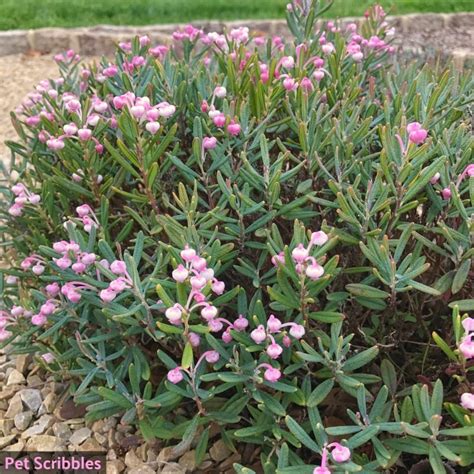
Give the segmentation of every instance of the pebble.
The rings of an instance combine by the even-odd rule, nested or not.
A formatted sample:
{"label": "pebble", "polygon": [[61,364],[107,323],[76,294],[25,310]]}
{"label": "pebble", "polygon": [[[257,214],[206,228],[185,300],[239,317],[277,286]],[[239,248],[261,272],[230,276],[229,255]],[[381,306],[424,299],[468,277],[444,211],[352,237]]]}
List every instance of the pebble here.
{"label": "pebble", "polygon": [[23,431],[27,429],[31,422],[33,417],[33,413],[30,411],[24,411],[26,412],[18,413],[14,418],[14,422],[15,426],[19,431]]}
{"label": "pebble", "polygon": [[9,444],[10,444],[11,441],[16,438],[16,435],[12,434],[13,435],[3,436],[5,437],[0,437],[0,449],[2,449]]}
{"label": "pebble", "polygon": [[3,432],[4,435],[6,435],[10,434],[12,429],[13,429],[14,423],[13,419],[0,419],[0,431]]}
{"label": "pebble", "polygon": [[42,435],[52,424],[54,420],[53,416],[47,415],[42,415],[32,426],[22,433],[21,437],[25,439],[31,437]]}
{"label": "pebble", "polygon": [[49,392],[45,397],[43,402],[38,412],[41,416],[41,414],[52,413],[57,403],[58,398],[56,394],[53,392]]}
{"label": "pebble", "polygon": [[60,439],[54,436],[46,435],[38,435],[30,438],[26,445],[26,449],[30,451],[46,452],[47,451],[58,451],[64,449],[64,445]]}
{"label": "pebble", "polygon": [[155,474],[156,471],[149,466],[145,464],[144,464],[128,470],[128,474]]}
{"label": "pebble", "polygon": [[58,422],[53,425],[52,429],[55,436],[62,439],[66,440],[70,438],[72,434],[72,432],[70,428],[66,423],[62,422]]}
{"label": "pebble", "polygon": [[125,465],[130,468],[134,468],[139,466],[143,464],[142,460],[138,457],[134,450],[131,450],[126,453],[124,461],[125,461]]}
{"label": "pebble", "polygon": [[22,412],[23,410],[23,406],[19,393],[16,393],[11,399],[9,403],[8,409],[5,415],[5,418],[9,418],[13,419],[17,414]]}
{"label": "pebble", "polygon": [[106,474],[118,474],[122,473],[125,469],[125,464],[120,460],[113,460],[111,461],[107,461],[106,472]]}
{"label": "pebble", "polygon": [[23,374],[14,368],[10,373],[8,377],[6,385],[9,386],[23,384],[27,381],[26,380]]}
{"label": "pebble", "polygon": [[218,440],[211,448],[209,452],[212,459],[217,462],[220,462],[227,458],[231,453],[231,451],[230,451],[222,440]]}
{"label": "pebble", "polygon": [[196,452],[193,450],[186,453],[180,458],[178,462],[181,467],[187,471],[192,472],[196,469],[196,459],[195,461]]}
{"label": "pebble", "polygon": [[69,440],[71,444],[75,445],[79,445],[85,441],[85,440],[89,439],[92,433],[90,429],[86,427],[79,429],[73,433]]}
{"label": "pebble", "polygon": [[40,409],[42,403],[42,399],[40,391],[36,389],[25,389],[20,392],[21,398],[24,404],[31,410],[35,413]]}

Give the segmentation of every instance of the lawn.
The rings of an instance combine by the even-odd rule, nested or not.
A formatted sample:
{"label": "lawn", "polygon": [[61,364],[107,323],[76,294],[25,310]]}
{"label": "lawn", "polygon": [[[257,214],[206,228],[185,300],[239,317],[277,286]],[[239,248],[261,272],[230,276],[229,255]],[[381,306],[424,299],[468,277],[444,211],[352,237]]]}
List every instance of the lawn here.
{"label": "lawn", "polygon": [[[52,26],[70,27],[100,24],[125,24],[142,25],[149,24],[186,22],[202,19],[218,19],[281,18],[286,4],[288,0],[41,0],[0,0],[0,29],[34,28]],[[381,3],[393,14],[420,12],[454,12],[474,10],[474,2],[470,0],[382,0]],[[373,4],[374,0],[335,0],[333,7],[326,15],[332,17],[361,15],[369,5]]]}

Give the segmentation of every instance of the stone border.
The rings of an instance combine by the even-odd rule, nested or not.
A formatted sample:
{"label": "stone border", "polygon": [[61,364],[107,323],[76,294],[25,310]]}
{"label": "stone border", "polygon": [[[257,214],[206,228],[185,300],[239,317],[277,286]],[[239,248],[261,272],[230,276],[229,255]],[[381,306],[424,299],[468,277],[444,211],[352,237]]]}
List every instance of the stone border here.
{"label": "stone border", "polygon": [[[71,49],[85,56],[96,56],[112,54],[115,50],[115,44],[120,41],[128,40],[138,34],[148,34],[154,43],[166,43],[170,41],[170,34],[182,25],[178,24],[160,24],[144,26],[123,26],[99,25],[91,27],[73,28],[46,28],[27,30],[18,30],[0,31],[0,56],[33,52],[43,54],[56,53]],[[474,29],[474,12],[447,14],[412,14],[388,17],[387,20],[391,23],[403,34],[408,34],[423,30],[431,31],[450,28],[467,29]],[[245,25],[249,27],[251,31],[265,34],[286,36],[289,32],[285,20],[242,20],[229,22],[211,21],[195,21],[194,25],[207,31],[222,31],[227,28]],[[466,47],[452,52],[452,56],[456,64],[461,67],[467,61],[472,61],[474,57],[474,51]],[[361,21],[361,17],[341,18],[342,24]]]}

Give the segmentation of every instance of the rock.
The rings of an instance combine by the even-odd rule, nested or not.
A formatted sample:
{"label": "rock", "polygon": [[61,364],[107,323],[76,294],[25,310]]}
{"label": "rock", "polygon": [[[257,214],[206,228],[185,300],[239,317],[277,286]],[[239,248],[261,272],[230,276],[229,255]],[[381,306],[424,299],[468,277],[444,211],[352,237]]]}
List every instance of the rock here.
{"label": "rock", "polygon": [[106,467],[106,474],[119,474],[125,470],[125,464],[120,460],[114,460],[112,461],[108,461]]}
{"label": "rock", "polygon": [[0,449],[2,449],[11,443],[16,437],[15,433],[11,435],[5,436],[4,437],[0,437]]}
{"label": "rock", "polygon": [[11,433],[12,428],[13,430],[14,423],[13,419],[0,419],[0,432],[2,432],[5,436]]}
{"label": "rock", "polygon": [[5,400],[11,398],[17,390],[16,387],[5,387],[0,393],[0,400]]}
{"label": "rock", "polygon": [[21,398],[23,402],[29,409],[35,413],[37,413],[42,403],[42,399],[40,391],[36,389],[24,389],[19,392]]}
{"label": "rock", "polygon": [[79,446],[78,446],[73,447],[78,451],[76,452],[104,452],[107,450],[99,444],[95,439],[88,439],[83,443]]}
{"label": "rock", "polygon": [[69,420],[77,418],[80,418],[84,416],[86,412],[85,406],[80,406],[75,404],[74,400],[70,399],[63,403],[59,410],[59,417],[64,420]]}
{"label": "rock", "polygon": [[105,435],[96,432],[96,433],[93,434],[95,440],[101,445],[105,445],[107,442],[107,438]]}
{"label": "rock", "polygon": [[25,442],[22,440],[18,440],[17,442],[11,445],[7,446],[2,449],[2,452],[19,452],[23,450],[25,446]]}
{"label": "rock", "polygon": [[69,440],[70,443],[74,445],[79,445],[85,441],[85,440],[89,439],[92,433],[90,429],[86,427],[79,429],[73,433]]}
{"label": "rock", "polygon": [[140,465],[142,466],[138,466],[134,468],[129,469],[127,474],[155,474],[156,471],[149,466],[145,464]]}
{"label": "rock", "polygon": [[181,467],[187,471],[192,472],[196,469],[196,463],[195,458],[196,454],[194,450],[186,452],[181,458],[180,458],[178,462]]}
{"label": "rock", "polygon": [[46,435],[39,435],[30,438],[27,443],[25,450],[43,452],[64,450],[64,445],[60,439],[54,436]]}
{"label": "rock", "polygon": [[236,463],[240,463],[241,461],[241,454],[237,453],[234,453],[228,457],[220,464],[219,468],[222,470],[227,469],[225,470],[230,469],[233,473],[234,471],[232,468],[233,464]]}
{"label": "rock", "polygon": [[157,460],[161,462],[166,462],[171,461],[177,458],[173,447],[171,445],[170,447],[166,447],[161,450],[158,456]]}
{"label": "rock", "polygon": [[39,387],[43,385],[44,385],[44,380],[40,377],[38,375],[30,374],[27,378],[27,385],[32,388],[35,387]]}
{"label": "rock", "polygon": [[6,385],[9,386],[23,384],[27,381],[26,380],[22,373],[15,369],[14,370],[13,369],[8,377]]}
{"label": "rock", "polygon": [[64,440],[66,440],[70,438],[72,434],[72,432],[70,428],[66,423],[62,422],[58,422],[53,425],[52,429],[55,436]]}
{"label": "rock", "polygon": [[16,370],[24,375],[25,375],[27,369],[32,359],[30,354],[20,354],[16,356]]}
{"label": "rock", "polygon": [[134,450],[131,450],[126,453],[124,461],[125,461],[125,465],[130,468],[134,468],[138,467],[143,464],[141,459],[137,456]]}
{"label": "rock", "polygon": [[21,438],[25,439],[32,437],[36,437],[43,434],[51,425],[54,419],[51,415],[42,415],[34,424],[34,425],[29,428],[21,434]]}
{"label": "rock", "polygon": [[13,396],[9,403],[8,409],[5,415],[5,418],[9,419],[7,418],[13,419],[17,414],[22,412],[23,410],[23,405],[19,394],[18,393]]}
{"label": "rock", "polygon": [[46,395],[42,404],[38,412],[38,414],[42,415],[43,414],[52,413],[57,403],[57,395],[53,392],[51,392]]}
{"label": "rock", "polygon": [[163,468],[162,467],[161,474],[186,474],[186,471],[177,463],[167,463]]}
{"label": "rock", "polygon": [[104,428],[105,422],[104,420],[98,420],[93,423],[91,428],[94,433],[103,433],[105,432],[103,428]]}
{"label": "rock", "polygon": [[212,459],[216,462],[220,462],[227,458],[231,453],[231,452],[227,447],[222,440],[219,440],[212,446],[209,452]]}
{"label": "rock", "polygon": [[30,411],[24,411],[26,412],[18,413],[14,418],[14,423],[16,428],[20,431],[24,431],[27,429],[31,422],[33,417],[33,413]]}

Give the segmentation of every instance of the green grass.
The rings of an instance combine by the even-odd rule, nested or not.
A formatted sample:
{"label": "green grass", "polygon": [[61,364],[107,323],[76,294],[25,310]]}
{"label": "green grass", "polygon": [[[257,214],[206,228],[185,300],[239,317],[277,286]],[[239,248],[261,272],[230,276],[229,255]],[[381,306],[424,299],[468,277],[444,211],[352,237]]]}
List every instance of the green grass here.
{"label": "green grass", "polygon": [[[256,18],[282,18],[287,0],[0,0],[0,30],[26,28],[34,28],[55,26],[60,27],[88,26],[98,24],[141,25],[161,23],[180,23],[203,19],[223,19],[227,20]],[[473,0],[380,0],[382,4],[393,14],[420,12],[441,12],[474,11],[474,4]],[[333,7],[326,15],[332,17],[361,15],[369,5],[373,4],[374,0],[335,0]]]}

